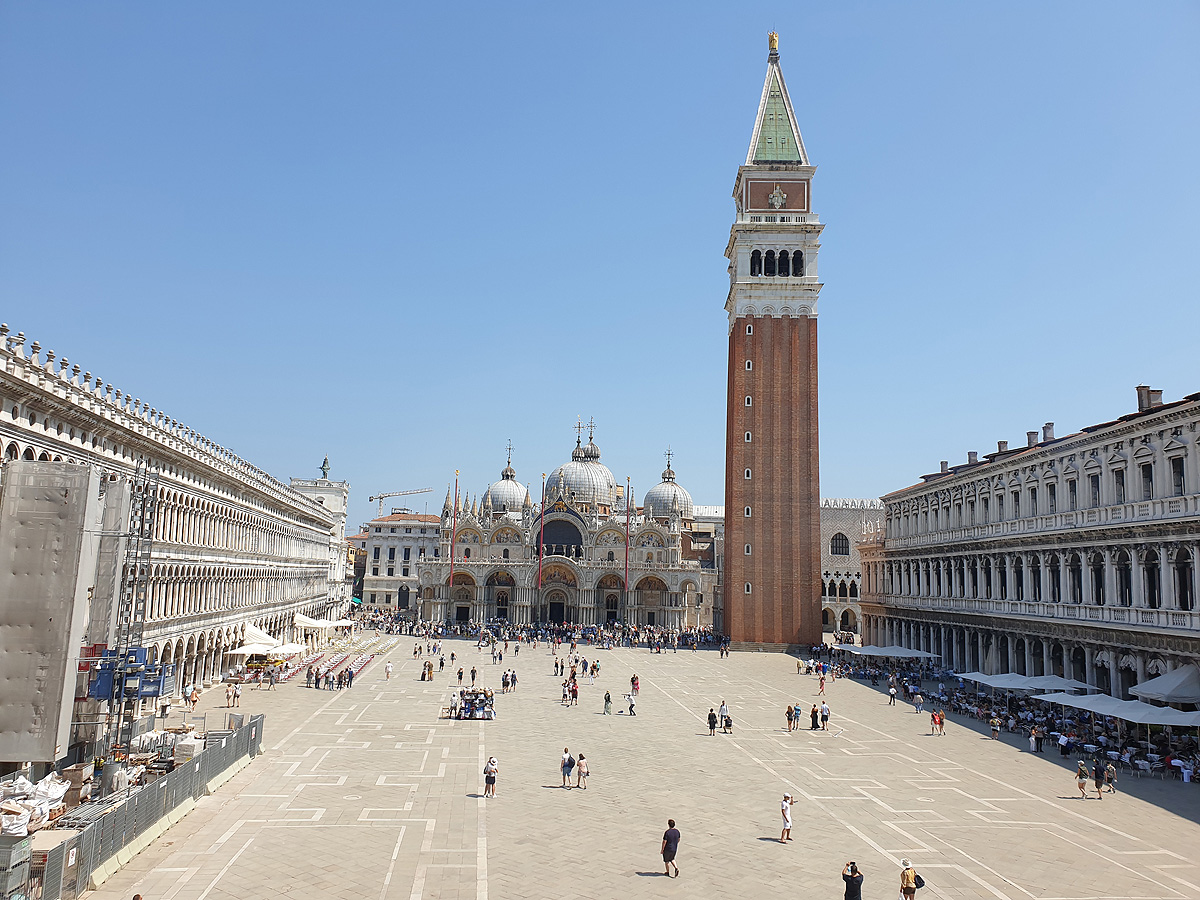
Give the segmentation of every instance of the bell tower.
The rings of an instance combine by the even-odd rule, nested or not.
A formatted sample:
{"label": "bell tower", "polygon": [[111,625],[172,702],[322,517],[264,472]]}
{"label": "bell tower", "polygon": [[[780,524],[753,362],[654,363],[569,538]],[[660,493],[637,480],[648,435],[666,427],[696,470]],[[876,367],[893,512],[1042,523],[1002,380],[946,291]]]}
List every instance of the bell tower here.
{"label": "bell tower", "polygon": [[815,169],[810,163],[779,63],[777,35],[771,32],[766,77],[745,162],[738,170],[733,193],[737,213],[726,249],[730,286],[726,304],[729,327],[724,595],[725,627],[735,647],[784,649],[820,642],[822,632],[819,595],[820,535],[818,457],[817,322],[819,284],[817,262],[822,225],[812,210],[811,185]]}

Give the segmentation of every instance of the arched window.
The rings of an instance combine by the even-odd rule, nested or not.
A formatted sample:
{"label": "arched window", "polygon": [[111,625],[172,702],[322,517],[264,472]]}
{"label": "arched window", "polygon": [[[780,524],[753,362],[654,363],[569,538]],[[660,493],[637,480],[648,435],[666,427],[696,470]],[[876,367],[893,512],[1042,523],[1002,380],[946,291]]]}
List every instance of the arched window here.
{"label": "arched window", "polygon": [[470,548],[464,548],[464,559],[469,559],[471,555],[471,552]]}
{"label": "arched window", "polygon": [[753,364],[752,360],[746,360],[745,364],[745,368],[748,372],[753,370]]}
{"label": "arched window", "polygon": [[792,256],[792,276],[804,276],[804,254],[800,251],[795,251]]}
{"label": "arched window", "polygon": [[755,250],[751,252],[750,265],[750,276],[758,276],[762,274],[762,256],[760,250]]}
{"label": "arched window", "polygon": [[768,250],[765,255],[764,261],[763,272],[765,276],[776,276],[776,258],[774,250]]}
{"label": "arched window", "polygon": [[830,551],[831,555],[844,556],[850,555],[850,547],[848,537],[844,534],[839,532],[832,536],[830,543]]}
{"label": "arched window", "polygon": [[745,398],[745,407],[752,407],[752,398],[749,394]]}
{"label": "arched window", "polygon": [[607,556],[607,561],[611,562],[615,560],[615,555],[613,551],[608,551]]}
{"label": "arched window", "polygon": [[847,583],[843,581],[839,584],[838,589],[838,594],[839,598],[844,599],[848,598],[848,588]]}
{"label": "arched window", "polygon": [[752,516],[752,509],[749,505],[744,508],[744,517],[748,518]]}
{"label": "arched window", "polygon": [[746,582],[744,586],[744,594],[751,594],[752,592],[751,583]]}
{"label": "arched window", "polygon": [[749,467],[744,470],[744,478],[747,480],[751,480],[752,476],[752,471]]}
{"label": "arched window", "polygon": [[749,323],[745,327],[745,332],[748,336],[753,334],[753,325]]}
{"label": "arched window", "polygon": [[752,442],[752,434],[749,430],[745,434],[744,439],[746,443]]}
{"label": "arched window", "polygon": [[789,275],[789,255],[787,250],[780,252],[778,259],[778,276],[785,277]]}
{"label": "arched window", "polygon": [[751,544],[748,543],[744,545],[744,555],[748,556],[752,555],[752,549]]}
{"label": "arched window", "polygon": [[849,588],[849,594],[851,599],[857,599],[859,595],[858,587],[856,582],[851,582]]}

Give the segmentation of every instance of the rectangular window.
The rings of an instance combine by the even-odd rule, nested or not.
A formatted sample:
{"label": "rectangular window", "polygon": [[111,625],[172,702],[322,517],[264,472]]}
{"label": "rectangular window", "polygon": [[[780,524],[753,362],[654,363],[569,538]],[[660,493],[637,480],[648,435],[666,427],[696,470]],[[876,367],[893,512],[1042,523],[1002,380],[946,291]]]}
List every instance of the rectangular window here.
{"label": "rectangular window", "polygon": [[372,575],[374,576],[378,576],[380,571],[378,566],[374,566],[373,568],[372,566]]}
{"label": "rectangular window", "polygon": [[391,604],[391,594],[389,593],[385,593],[385,604]]}
{"label": "rectangular window", "polygon": [[1038,492],[1036,487],[1031,487],[1029,490],[1029,514],[1035,517],[1038,513]]}
{"label": "rectangular window", "polygon": [[381,527],[376,527],[374,530],[375,533],[381,533]]}
{"label": "rectangular window", "polygon": [[421,546],[418,550],[418,558],[423,558],[426,554],[426,548]]}
{"label": "rectangular window", "polygon": [[1012,491],[1012,517],[1015,519],[1020,518],[1020,491]]}
{"label": "rectangular window", "polygon": [[389,561],[395,561],[395,547],[388,547],[388,557]]}
{"label": "rectangular window", "polygon": [[402,577],[409,577],[409,569],[408,567],[404,567],[403,569],[402,567]]}
{"label": "rectangular window", "polygon": [[1004,495],[999,493],[996,497],[996,521],[999,522],[1004,521],[1005,516],[1004,509]]}
{"label": "rectangular window", "polygon": [[407,546],[403,548],[403,561],[409,561],[411,557],[411,547]]}
{"label": "rectangular window", "polygon": [[1118,469],[1114,471],[1114,502],[1120,504],[1126,502],[1125,477],[1125,473],[1124,469]]}
{"label": "rectangular window", "polygon": [[1172,492],[1174,496],[1183,496],[1186,488],[1185,482],[1184,463],[1183,457],[1175,457],[1170,460],[1171,470]]}
{"label": "rectangular window", "polygon": [[412,528],[410,527],[406,527],[405,530],[405,534],[411,534],[412,532]]}
{"label": "rectangular window", "polygon": [[370,595],[370,602],[373,603],[377,603],[377,595],[374,591]]}
{"label": "rectangular window", "polygon": [[378,545],[373,548],[373,559],[377,561],[380,559],[380,553],[381,549]]}
{"label": "rectangular window", "polygon": [[1048,513],[1052,514],[1056,512],[1057,498],[1056,485],[1052,483],[1047,486],[1047,507]]}
{"label": "rectangular window", "polygon": [[968,501],[968,515],[969,525],[973,526],[976,524],[975,515],[975,501]]}
{"label": "rectangular window", "polygon": [[392,534],[396,533],[396,529],[394,528],[390,528],[388,532]]}
{"label": "rectangular window", "polygon": [[1069,511],[1075,511],[1078,507],[1078,499],[1077,480],[1071,479],[1067,481],[1068,491]]}
{"label": "rectangular window", "polygon": [[427,529],[425,528],[421,528],[419,532],[421,534],[425,534],[427,533]]}
{"label": "rectangular window", "polygon": [[982,519],[982,523],[986,525],[990,523],[990,503],[989,498],[985,497],[981,499],[982,506],[981,513]]}
{"label": "rectangular window", "polygon": [[1153,465],[1149,463],[1140,465],[1142,485],[1142,498],[1144,501],[1153,499]]}
{"label": "rectangular window", "polygon": [[440,557],[440,548],[435,547],[434,549],[433,547],[433,556],[436,558]]}
{"label": "rectangular window", "polygon": [[1101,505],[1100,488],[1100,478],[1099,474],[1093,474],[1089,476],[1089,484],[1090,504],[1093,509]]}
{"label": "rectangular window", "polygon": [[395,571],[393,567],[389,567],[387,570],[387,576],[390,577],[394,577],[394,571]]}

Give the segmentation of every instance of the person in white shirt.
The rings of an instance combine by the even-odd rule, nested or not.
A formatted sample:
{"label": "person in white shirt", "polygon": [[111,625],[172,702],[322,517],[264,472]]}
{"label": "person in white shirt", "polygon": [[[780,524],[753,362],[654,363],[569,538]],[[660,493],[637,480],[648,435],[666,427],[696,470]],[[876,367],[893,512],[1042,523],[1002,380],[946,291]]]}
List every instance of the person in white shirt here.
{"label": "person in white shirt", "polygon": [[780,839],[780,843],[792,840],[791,835],[792,824],[791,813],[792,797],[789,793],[785,793],[781,802],[781,810],[783,825]]}

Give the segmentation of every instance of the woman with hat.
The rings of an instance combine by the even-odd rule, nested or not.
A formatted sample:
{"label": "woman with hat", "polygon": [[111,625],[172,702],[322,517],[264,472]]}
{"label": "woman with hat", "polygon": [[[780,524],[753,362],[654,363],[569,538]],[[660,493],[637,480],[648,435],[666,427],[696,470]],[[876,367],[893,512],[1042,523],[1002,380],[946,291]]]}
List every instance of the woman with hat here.
{"label": "woman with hat", "polygon": [[496,778],[498,771],[498,766],[496,757],[492,756],[485,765],[483,772],[485,779],[485,783],[484,798],[495,798],[495,793]]}

